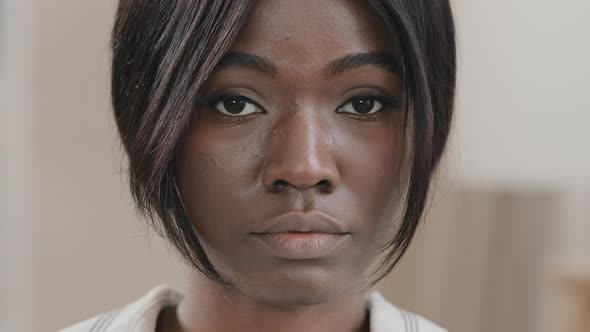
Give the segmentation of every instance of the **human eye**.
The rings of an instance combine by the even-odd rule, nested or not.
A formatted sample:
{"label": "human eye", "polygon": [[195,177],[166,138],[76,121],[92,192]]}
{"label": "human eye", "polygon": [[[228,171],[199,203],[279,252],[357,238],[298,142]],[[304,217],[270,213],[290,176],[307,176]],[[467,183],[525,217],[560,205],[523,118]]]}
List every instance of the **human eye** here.
{"label": "human eye", "polygon": [[234,93],[218,93],[220,94],[215,94],[206,98],[206,104],[210,107],[218,111],[223,117],[234,118],[244,117],[251,114],[263,112],[256,102],[249,98],[240,94]]}
{"label": "human eye", "polygon": [[380,92],[370,92],[367,92],[358,94],[349,99],[337,109],[337,113],[346,113],[355,117],[361,120],[372,121],[377,120],[376,114],[388,110],[399,108],[399,101],[396,99]]}

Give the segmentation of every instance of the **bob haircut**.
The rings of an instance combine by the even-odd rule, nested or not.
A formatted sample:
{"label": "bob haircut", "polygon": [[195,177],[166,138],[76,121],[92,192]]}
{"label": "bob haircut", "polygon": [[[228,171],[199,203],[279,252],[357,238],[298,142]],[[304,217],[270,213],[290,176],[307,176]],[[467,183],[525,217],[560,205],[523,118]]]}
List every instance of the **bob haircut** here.
{"label": "bob haircut", "polygon": [[[129,161],[129,185],[138,211],[149,221],[158,234],[168,239],[185,261],[213,280],[224,282],[208,259],[189,219],[184,210],[175,181],[175,158],[192,127],[199,90],[229,47],[246,20],[253,5],[253,0],[120,0],[112,35],[112,100],[117,127]],[[411,136],[408,180],[400,228],[386,247],[374,284],[390,272],[406,251],[420,222],[426,204],[431,180],[446,145],[452,119],[456,78],[456,57],[455,32],[452,11],[448,0],[367,0],[390,30],[393,42],[399,43],[401,72],[404,98],[407,109],[404,128],[410,123]]]}

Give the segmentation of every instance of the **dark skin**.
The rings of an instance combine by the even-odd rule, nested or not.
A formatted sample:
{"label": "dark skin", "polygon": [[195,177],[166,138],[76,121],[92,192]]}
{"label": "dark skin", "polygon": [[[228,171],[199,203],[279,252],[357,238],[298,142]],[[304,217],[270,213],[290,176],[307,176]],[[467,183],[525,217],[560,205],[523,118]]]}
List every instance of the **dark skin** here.
{"label": "dark skin", "polygon": [[[380,245],[390,241],[397,227],[394,221],[400,202],[400,165],[402,145],[402,83],[388,57],[395,57],[395,45],[376,13],[365,3],[359,1],[309,0],[263,0],[257,2],[247,22],[230,49],[233,54],[257,56],[266,61],[264,66],[226,61],[216,69],[204,87],[195,124],[179,156],[177,183],[188,214],[210,260],[220,274],[235,285],[228,288],[205,278],[197,271],[189,271],[189,288],[179,307],[168,307],[159,317],[157,331],[286,331],[369,331],[368,316],[365,311],[367,273],[380,253]],[[266,221],[289,211],[320,211],[333,217],[345,228],[348,236],[336,252],[317,259],[288,259],[274,256],[263,250],[252,238],[252,232]],[[334,64],[347,56],[360,61]]]}

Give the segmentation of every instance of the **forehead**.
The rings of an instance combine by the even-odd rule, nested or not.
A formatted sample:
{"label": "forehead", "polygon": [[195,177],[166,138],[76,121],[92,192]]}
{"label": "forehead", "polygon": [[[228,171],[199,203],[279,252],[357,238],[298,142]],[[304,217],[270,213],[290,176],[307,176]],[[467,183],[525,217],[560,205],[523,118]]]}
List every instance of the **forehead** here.
{"label": "forehead", "polygon": [[352,53],[373,52],[393,54],[395,46],[389,33],[379,17],[366,1],[352,0],[260,0],[255,2],[254,8],[233,44],[230,50],[261,55],[269,58],[280,68],[297,66],[300,72],[308,68],[313,69],[334,59]]}

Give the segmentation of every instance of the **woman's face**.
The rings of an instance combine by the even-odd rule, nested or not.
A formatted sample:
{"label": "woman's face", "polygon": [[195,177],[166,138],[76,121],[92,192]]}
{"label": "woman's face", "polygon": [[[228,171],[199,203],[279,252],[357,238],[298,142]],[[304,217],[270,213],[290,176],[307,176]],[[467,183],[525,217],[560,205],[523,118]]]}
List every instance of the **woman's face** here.
{"label": "woman's face", "polygon": [[396,230],[394,217],[399,203],[400,169],[403,117],[401,105],[402,85],[392,59],[396,58],[396,46],[378,17],[366,3],[361,1],[326,1],[258,0],[246,24],[222,61],[203,88],[195,124],[181,152],[178,167],[178,183],[186,208],[209,259],[222,276],[234,283],[244,293],[259,300],[279,304],[307,304],[323,302],[348,291],[357,290],[366,282],[365,274],[378,255],[380,245],[389,241]]}

